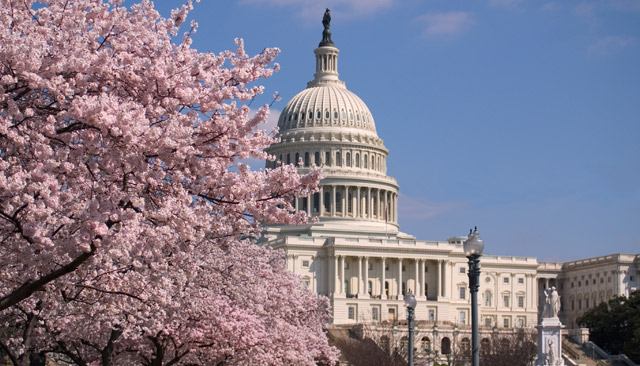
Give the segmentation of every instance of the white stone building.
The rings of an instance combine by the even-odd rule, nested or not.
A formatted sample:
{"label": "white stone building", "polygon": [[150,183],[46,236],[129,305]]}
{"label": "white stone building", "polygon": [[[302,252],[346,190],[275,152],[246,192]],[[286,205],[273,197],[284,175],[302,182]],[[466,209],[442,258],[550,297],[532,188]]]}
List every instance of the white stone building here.
{"label": "white stone building", "polygon": [[[423,241],[398,230],[398,182],[386,174],[388,151],[377,134],[374,119],[365,103],[356,95],[348,90],[338,74],[338,50],[330,39],[330,34],[323,33],[323,40],[315,51],[316,63],[314,78],[305,89],[291,99],[281,113],[278,124],[281,141],[266,150],[279,161],[267,163],[269,168],[281,163],[297,163],[302,174],[315,165],[323,167],[324,178],[320,183],[320,192],[294,201],[294,208],[305,211],[318,222],[300,226],[270,226],[265,233],[266,245],[285,250],[288,268],[300,276],[304,286],[331,299],[334,326],[386,322],[393,325],[407,318],[403,298],[407,291],[414,293],[418,301],[415,313],[421,333],[415,342],[442,352],[457,341],[469,345],[470,301],[467,272],[468,265],[461,246],[466,236],[450,238],[446,241]],[[627,295],[639,285],[640,255],[618,254],[566,263],[540,263],[534,257],[482,256],[480,286],[478,294],[481,342],[487,342],[491,336],[519,327],[532,327],[537,324],[541,302],[539,295],[546,287],[557,286],[562,302],[561,319],[569,328],[576,327],[575,319],[589,308],[616,295]]]}
{"label": "white stone building", "polygon": [[561,319],[568,328],[577,328],[576,319],[590,309],[617,296],[629,296],[631,292],[640,288],[638,277],[640,273],[640,255],[620,254],[614,254],[599,257],[579,260],[563,263],[540,263],[539,269],[540,289],[549,284],[557,286],[562,297],[562,306]]}
{"label": "white stone building", "polygon": [[[289,269],[301,276],[303,283],[317,293],[328,296],[332,304],[334,324],[354,324],[358,322],[395,321],[406,318],[403,296],[409,290],[417,296],[416,319],[422,321],[463,326],[470,323],[470,302],[467,272],[468,265],[461,244],[467,237],[454,237],[446,241],[421,241],[398,230],[397,211],[398,185],[395,179],[386,175],[388,151],[376,132],[374,119],[365,103],[340,81],[337,67],[339,51],[326,35],[315,52],[316,64],[314,79],[284,107],[278,123],[281,141],[266,150],[279,161],[268,163],[270,167],[279,163],[299,163],[299,171],[303,173],[315,165],[322,166],[325,178],[320,182],[320,192],[294,201],[294,206],[318,219],[317,223],[301,226],[275,226],[268,228],[265,234],[269,246],[285,249]],[[479,297],[481,325],[491,328],[533,326],[537,320],[537,296],[536,273],[539,264],[535,258],[482,256],[482,271]]]}

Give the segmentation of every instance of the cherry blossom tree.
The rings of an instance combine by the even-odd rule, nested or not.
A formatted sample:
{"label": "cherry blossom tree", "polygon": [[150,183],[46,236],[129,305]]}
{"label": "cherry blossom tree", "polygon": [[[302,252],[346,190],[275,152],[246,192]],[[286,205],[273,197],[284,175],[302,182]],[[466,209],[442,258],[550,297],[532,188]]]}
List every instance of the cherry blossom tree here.
{"label": "cherry blossom tree", "polygon": [[302,176],[290,165],[258,171],[236,161],[247,158],[274,159],[261,150],[277,140],[257,127],[270,113],[266,105],[250,117],[247,103],[264,91],[253,82],[270,76],[278,67],[273,61],[279,50],[267,49],[252,58],[245,53],[242,40],[237,40],[236,52],[204,53],[191,48],[191,35],[198,27],[193,21],[179,44],[171,42],[193,7],[190,1],[163,19],[148,0],[127,8],[118,0],[0,0],[0,344],[14,364],[27,364],[34,353],[57,352],[78,365],[137,363],[152,365],[188,364],[331,364],[337,359],[322,330],[327,319],[328,303],[300,286],[298,278],[287,272],[280,253],[254,245],[264,223],[304,223],[305,213],[293,213],[291,199],[313,192],[321,175],[317,168]]}

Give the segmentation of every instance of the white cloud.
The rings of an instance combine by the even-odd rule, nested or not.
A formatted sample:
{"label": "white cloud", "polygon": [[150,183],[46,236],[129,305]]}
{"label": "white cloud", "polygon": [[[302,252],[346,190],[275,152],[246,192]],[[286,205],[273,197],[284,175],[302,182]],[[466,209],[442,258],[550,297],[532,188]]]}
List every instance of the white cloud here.
{"label": "white cloud", "polygon": [[605,55],[618,50],[631,46],[635,43],[635,39],[630,37],[614,36],[608,36],[597,40],[589,45],[588,50],[589,54],[596,55]]}
{"label": "white cloud", "polygon": [[300,16],[304,19],[312,21],[315,20],[319,23],[326,8],[330,9],[332,16],[337,16],[343,19],[356,18],[369,15],[391,6],[399,0],[327,0],[323,1],[303,0],[240,0],[244,3],[257,4],[263,4],[269,6],[287,7],[293,9]]}
{"label": "white cloud", "polygon": [[467,203],[459,202],[432,202],[422,201],[413,197],[409,197],[402,194],[399,194],[398,206],[399,214],[403,220],[423,220],[428,219],[442,215],[468,205]]}
{"label": "white cloud", "polygon": [[473,22],[473,17],[471,13],[467,12],[462,12],[450,11],[452,12],[438,13],[430,13],[424,14],[417,18],[417,21],[426,23],[426,27],[423,33],[424,36],[429,37],[433,37],[451,35],[456,35],[464,32],[472,26]]}

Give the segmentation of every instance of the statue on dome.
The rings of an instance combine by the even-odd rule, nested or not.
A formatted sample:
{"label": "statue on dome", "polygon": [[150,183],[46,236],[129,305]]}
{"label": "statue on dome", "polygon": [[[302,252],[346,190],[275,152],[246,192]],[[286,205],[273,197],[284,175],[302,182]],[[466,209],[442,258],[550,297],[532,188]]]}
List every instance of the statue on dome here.
{"label": "statue on dome", "polygon": [[319,45],[319,47],[328,46],[334,46],[334,44],[331,39],[331,35],[330,26],[331,18],[330,11],[327,7],[322,20],[322,23],[324,27],[323,34],[323,38]]}
{"label": "statue on dome", "polygon": [[330,26],[331,18],[330,11],[327,7],[323,17],[322,22],[323,25],[325,30],[329,30]]}

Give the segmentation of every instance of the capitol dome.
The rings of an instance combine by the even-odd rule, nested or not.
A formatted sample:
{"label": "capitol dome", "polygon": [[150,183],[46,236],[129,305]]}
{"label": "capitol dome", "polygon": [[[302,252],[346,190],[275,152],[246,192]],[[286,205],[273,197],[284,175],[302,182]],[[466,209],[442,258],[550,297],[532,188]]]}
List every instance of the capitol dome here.
{"label": "capitol dome", "polygon": [[397,207],[398,185],[395,179],[386,175],[388,151],[377,134],[374,119],[367,105],[355,94],[347,89],[345,83],[339,79],[337,68],[339,51],[331,40],[329,28],[325,26],[322,43],[314,51],[316,58],[316,66],[313,80],[307,83],[307,87],[292,98],[285,106],[278,120],[280,142],[274,144],[264,150],[274,156],[276,161],[267,161],[267,167],[274,167],[279,164],[296,164],[300,173],[306,173],[313,165],[322,167],[324,178],[320,183],[320,192],[306,197],[297,198],[293,204],[296,209],[306,211],[310,217],[318,217],[320,225],[330,227],[334,230],[342,225],[352,230],[354,221],[358,221],[358,227],[370,233],[388,233],[397,232]]}

